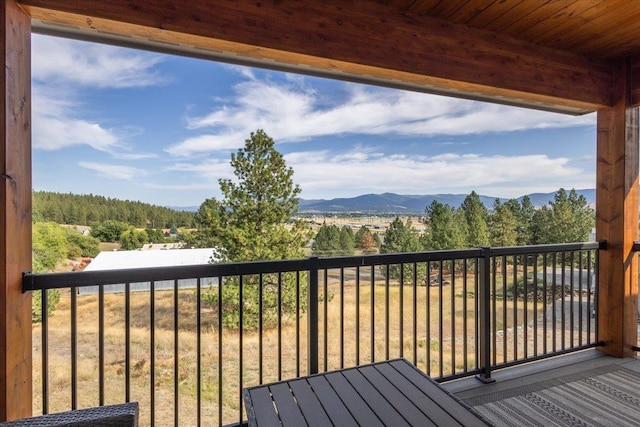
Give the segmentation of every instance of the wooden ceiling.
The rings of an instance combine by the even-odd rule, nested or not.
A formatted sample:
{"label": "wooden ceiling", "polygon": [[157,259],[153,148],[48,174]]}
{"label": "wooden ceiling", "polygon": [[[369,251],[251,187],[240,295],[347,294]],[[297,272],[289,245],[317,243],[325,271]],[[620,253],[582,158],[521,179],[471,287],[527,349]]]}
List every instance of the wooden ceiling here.
{"label": "wooden ceiling", "polygon": [[621,69],[628,68],[634,70],[630,91],[633,105],[640,105],[640,0],[230,0],[205,0],[182,2],[171,0],[15,0],[31,16],[33,31],[245,64],[414,90],[577,114],[598,110],[613,105],[612,87]]}
{"label": "wooden ceiling", "polygon": [[561,50],[566,50],[586,56],[611,59],[640,54],[640,1],[634,0],[503,0],[497,1],[475,0],[389,0],[381,2],[404,13],[429,16],[457,24],[465,25],[476,29],[494,32]]}

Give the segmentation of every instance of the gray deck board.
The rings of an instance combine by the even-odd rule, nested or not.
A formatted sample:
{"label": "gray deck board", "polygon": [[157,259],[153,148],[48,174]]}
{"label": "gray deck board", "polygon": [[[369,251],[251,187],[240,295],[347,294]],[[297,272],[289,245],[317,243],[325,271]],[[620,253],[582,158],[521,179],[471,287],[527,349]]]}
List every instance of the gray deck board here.
{"label": "gray deck board", "polygon": [[615,358],[594,349],[590,349],[493,372],[492,376],[497,382],[485,385],[473,378],[442,383],[443,388],[457,395],[496,425],[505,427],[582,425],[587,426],[640,426],[640,360],[636,358]]}

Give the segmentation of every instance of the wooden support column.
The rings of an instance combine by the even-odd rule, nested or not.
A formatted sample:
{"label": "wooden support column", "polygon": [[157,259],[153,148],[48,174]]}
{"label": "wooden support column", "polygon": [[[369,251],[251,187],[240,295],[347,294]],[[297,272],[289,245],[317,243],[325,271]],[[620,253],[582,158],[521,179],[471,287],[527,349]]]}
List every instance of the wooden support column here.
{"label": "wooden support column", "polygon": [[639,152],[638,109],[631,106],[632,69],[630,60],[624,60],[615,65],[613,107],[597,112],[597,172],[596,195],[596,238],[607,240],[607,249],[600,254],[598,313],[599,339],[604,342],[603,351],[619,357],[629,357],[635,355],[631,348],[637,344],[638,292],[638,258],[632,249],[634,241],[638,239],[638,178]]}
{"label": "wooden support column", "polygon": [[0,310],[0,420],[10,420],[30,416],[32,412],[32,349],[31,294],[22,294],[22,273],[31,269],[31,135],[30,46],[31,28],[30,19],[14,0],[0,0],[0,58],[2,62],[0,86],[3,96],[0,102]]}

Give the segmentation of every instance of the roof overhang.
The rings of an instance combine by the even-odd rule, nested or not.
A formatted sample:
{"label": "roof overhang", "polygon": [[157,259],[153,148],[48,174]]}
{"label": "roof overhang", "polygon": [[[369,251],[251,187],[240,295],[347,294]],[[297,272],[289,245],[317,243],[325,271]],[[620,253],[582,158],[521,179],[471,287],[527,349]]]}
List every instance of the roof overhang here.
{"label": "roof overhang", "polygon": [[425,92],[573,114],[582,114],[612,106],[613,61],[587,58],[570,52],[552,49],[505,35],[451,23],[427,16],[410,16],[390,7],[366,0],[311,2],[304,1],[260,2],[216,1],[182,3],[177,11],[174,2],[162,1],[86,0],[75,2],[58,0],[21,0],[20,4],[32,18],[33,31],[43,33],[228,62]]}

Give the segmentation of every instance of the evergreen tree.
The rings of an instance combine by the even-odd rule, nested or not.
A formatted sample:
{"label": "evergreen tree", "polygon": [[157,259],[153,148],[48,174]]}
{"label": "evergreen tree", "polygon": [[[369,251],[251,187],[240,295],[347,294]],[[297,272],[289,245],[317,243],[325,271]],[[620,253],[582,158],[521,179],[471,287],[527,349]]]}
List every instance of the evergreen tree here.
{"label": "evergreen tree", "polygon": [[517,228],[518,224],[515,216],[506,204],[501,204],[500,200],[496,198],[493,208],[493,212],[490,218],[490,226],[491,246],[515,246],[517,243],[518,233]]}
{"label": "evergreen tree", "polygon": [[[420,251],[421,247],[418,234],[412,225],[412,222],[409,218],[404,224],[399,217],[396,217],[387,230],[384,237],[380,250],[380,254],[391,253],[416,252]],[[393,278],[400,278],[401,272],[404,279],[404,284],[413,283],[414,275],[413,264],[393,265],[389,266],[389,275]],[[419,264],[417,270],[417,283],[424,284],[426,273],[426,265]],[[387,272],[383,267],[383,273]]]}
{"label": "evergreen tree", "polygon": [[[208,240],[218,248],[224,261],[282,260],[303,257],[303,246],[310,240],[310,233],[304,222],[293,218],[298,208],[298,196],[300,189],[293,181],[293,170],[287,166],[283,157],[275,148],[275,142],[263,130],[258,130],[245,141],[245,146],[230,156],[236,180],[224,179],[219,180],[222,200],[208,199],[201,206],[197,216],[200,225],[198,233],[203,235],[199,240]],[[296,283],[300,283],[300,293],[304,294],[306,281],[303,277],[299,282],[287,275],[283,279],[284,283],[278,284],[278,276],[263,276],[262,314],[259,310],[258,279],[254,276],[249,276],[243,282],[243,299],[241,308],[237,297],[240,283],[232,278],[224,282],[222,292],[225,326],[239,327],[239,314],[242,310],[245,320],[244,327],[256,328],[261,315],[267,325],[274,324],[278,315],[278,300],[284,316],[292,316],[296,311]],[[204,295],[204,300],[217,306],[218,290],[212,290]]]}
{"label": "evergreen tree", "polygon": [[534,213],[534,238],[535,242],[540,244],[549,243],[566,243],[586,241],[595,223],[595,216],[593,210],[588,205],[586,198],[578,193],[573,189],[568,193],[562,188],[555,194],[554,200]]}
{"label": "evergreen tree", "polygon": [[355,246],[355,237],[351,227],[344,225],[340,230],[339,240],[340,242],[340,255],[353,255]]}
{"label": "evergreen tree", "polygon": [[465,199],[461,205],[461,209],[464,214],[467,227],[467,246],[472,247],[481,247],[489,245],[489,231],[487,222],[488,216],[488,211],[480,199],[479,195],[473,190]]}
{"label": "evergreen tree", "polygon": [[425,237],[423,240],[425,248],[431,250],[443,250],[464,248],[466,241],[465,233],[466,223],[464,215],[459,213],[448,204],[443,204],[435,200],[426,208],[424,222],[426,229]]}
{"label": "evergreen tree", "polygon": [[315,237],[312,247],[312,253],[315,255],[328,257],[340,254],[341,243],[340,238],[340,231],[336,225],[327,225],[323,223]]}

